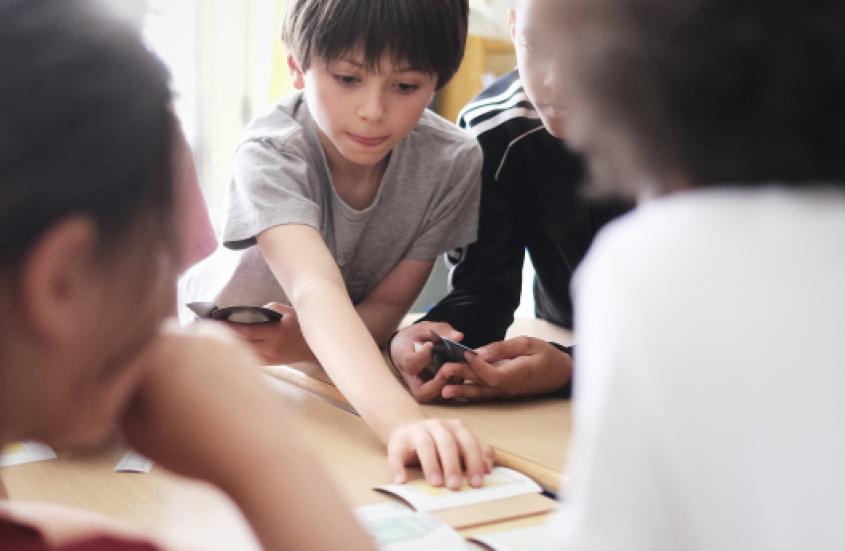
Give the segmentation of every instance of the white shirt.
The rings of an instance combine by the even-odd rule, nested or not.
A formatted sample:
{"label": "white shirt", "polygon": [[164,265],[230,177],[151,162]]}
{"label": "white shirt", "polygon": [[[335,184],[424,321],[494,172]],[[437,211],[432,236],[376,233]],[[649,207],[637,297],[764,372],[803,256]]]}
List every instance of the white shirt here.
{"label": "white shirt", "polygon": [[571,484],[544,548],[586,551],[762,551],[845,550],[845,203],[845,193],[829,191],[791,192],[774,189],[755,190],[726,189],[688,192],[652,201],[609,227],[600,236],[577,274],[574,286],[578,342],[574,433],[569,471]]}

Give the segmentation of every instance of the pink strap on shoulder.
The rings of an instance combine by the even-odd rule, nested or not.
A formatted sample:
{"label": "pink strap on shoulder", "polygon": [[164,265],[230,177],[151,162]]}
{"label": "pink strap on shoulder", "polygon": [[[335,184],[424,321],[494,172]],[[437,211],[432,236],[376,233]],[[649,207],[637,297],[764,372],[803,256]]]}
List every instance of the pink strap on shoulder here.
{"label": "pink strap on shoulder", "polygon": [[176,213],[182,242],[180,248],[181,257],[180,274],[212,253],[217,248],[217,241],[212,226],[206,204],[200,189],[195,165],[192,152],[180,128],[177,138],[177,172],[175,182],[176,188]]}

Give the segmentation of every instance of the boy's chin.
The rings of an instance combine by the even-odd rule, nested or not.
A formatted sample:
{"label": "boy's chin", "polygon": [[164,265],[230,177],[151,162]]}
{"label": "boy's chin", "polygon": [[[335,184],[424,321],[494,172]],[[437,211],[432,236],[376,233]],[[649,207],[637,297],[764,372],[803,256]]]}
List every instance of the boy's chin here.
{"label": "boy's chin", "polygon": [[364,167],[375,167],[384,162],[387,157],[387,154],[367,154],[347,150],[341,152],[344,158],[349,162],[356,165]]}
{"label": "boy's chin", "polygon": [[541,120],[544,126],[549,133],[556,138],[561,139],[566,139],[565,123],[565,119],[562,117],[549,118],[545,117],[541,117]]}

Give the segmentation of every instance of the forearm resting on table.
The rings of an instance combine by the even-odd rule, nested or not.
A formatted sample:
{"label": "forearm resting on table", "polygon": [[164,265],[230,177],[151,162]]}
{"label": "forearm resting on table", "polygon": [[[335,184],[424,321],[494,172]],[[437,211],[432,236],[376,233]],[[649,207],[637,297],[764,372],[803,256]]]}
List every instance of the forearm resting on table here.
{"label": "forearm resting on table", "polygon": [[[240,478],[240,484],[229,488],[229,493],[242,510],[266,549],[347,549],[362,550],[375,548],[365,535],[325,473],[316,465],[299,438],[254,438],[246,447],[239,449],[253,459],[249,466],[250,476]],[[324,530],[326,519],[331,519],[332,530]]]}

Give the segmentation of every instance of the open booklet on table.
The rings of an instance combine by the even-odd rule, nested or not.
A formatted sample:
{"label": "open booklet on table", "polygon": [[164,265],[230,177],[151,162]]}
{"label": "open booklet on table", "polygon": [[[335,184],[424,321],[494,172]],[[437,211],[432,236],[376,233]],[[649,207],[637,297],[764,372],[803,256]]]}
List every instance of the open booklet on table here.
{"label": "open booklet on table", "polygon": [[505,467],[496,467],[485,479],[484,487],[474,489],[466,484],[454,492],[444,487],[432,487],[423,479],[413,480],[404,484],[388,484],[374,488],[401,499],[417,512],[429,513],[457,529],[465,528],[500,521],[546,513],[556,508],[556,502],[542,494],[542,488],[526,475]]}

